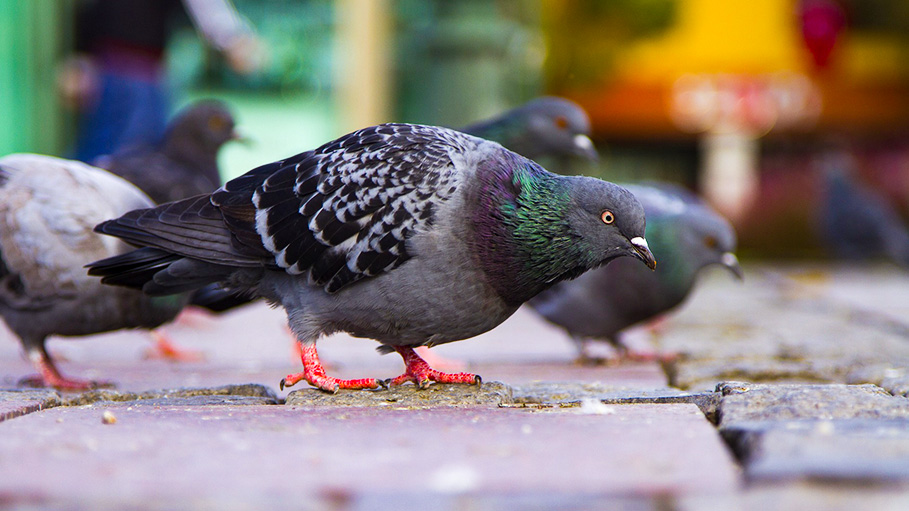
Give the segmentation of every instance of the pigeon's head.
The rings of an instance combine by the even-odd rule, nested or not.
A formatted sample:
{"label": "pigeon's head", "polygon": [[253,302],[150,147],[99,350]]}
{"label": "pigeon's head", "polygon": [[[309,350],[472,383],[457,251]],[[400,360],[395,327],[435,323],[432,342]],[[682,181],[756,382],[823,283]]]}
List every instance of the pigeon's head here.
{"label": "pigeon's head", "polygon": [[521,109],[526,117],[527,128],[531,134],[535,144],[539,145],[540,152],[548,154],[561,154],[579,156],[595,161],[598,159],[598,154],[589,136],[590,130],[590,121],[585,111],[577,104],[567,99],[554,97],[542,97],[525,104]]}
{"label": "pigeon's head", "polygon": [[239,138],[235,130],[235,121],[226,105],[220,101],[212,100],[203,100],[190,105],[179,112],[171,124],[167,136],[168,143],[192,144],[198,150],[208,153],[216,153],[224,143]]}
{"label": "pigeon's head", "polygon": [[499,157],[486,160],[477,170],[478,188],[473,216],[474,239],[473,244],[480,264],[493,286],[508,303],[520,304],[559,281],[574,278],[613,259],[624,256],[635,257],[654,269],[656,263],[644,237],[645,224],[644,209],[635,196],[620,186],[597,179],[578,176],[561,176],[548,172],[535,163],[508,151],[500,151]]}
{"label": "pigeon's head", "polygon": [[735,254],[737,244],[735,231],[728,221],[705,205],[689,205],[688,212],[676,219],[678,233],[683,256],[690,260],[695,271],[710,265],[720,265],[726,268],[741,280],[743,276],[743,271]]}
{"label": "pigeon's head", "polygon": [[567,210],[567,218],[570,231],[576,239],[577,247],[593,268],[618,257],[630,256],[640,260],[650,268],[655,270],[656,262],[645,238],[645,214],[643,206],[633,194],[623,187],[598,179],[586,177],[564,177],[568,185],[569,206]]}

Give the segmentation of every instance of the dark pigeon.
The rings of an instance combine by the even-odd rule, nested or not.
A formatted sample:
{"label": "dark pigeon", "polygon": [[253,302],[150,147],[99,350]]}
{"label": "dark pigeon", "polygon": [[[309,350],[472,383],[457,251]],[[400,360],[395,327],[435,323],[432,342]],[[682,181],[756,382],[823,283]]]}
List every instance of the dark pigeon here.
{"label": "dark pigeon", "polygon": [[126,328],[154,328],[174,318],[185,301],[182,297],[150,297],[135,290],[105,286],[85,273],[84,264],[94,260],[127,252],[131,249],[124,243],[92,232],[97,223],[134,209],[153,206],[152,201],[133,185],[107,172],[79,162],[32,154],[16,154],[0,158],[0,314],[10,328],[19,338],[28,357],[40,374],[29,383],[73,390],[91,388],[95,383],[67,378],[61,375],[45,348],[46,338],[51,335],[79,336]]}
{"label": "dark pigeon", "polygon": [[820,170],[823,182],[818,219],[822,242],[831,255],[842,260],[855,261],[885,259],[909,269],[909,230],[895,209],[882,194],[859,182],[854,175],[857,165],[854,157],[845,151],[830,151],[823,155],[820,161]]}
{"label": "dark pigeon", "polygon": [[585,111],[577,104],[567,99],[555,97],[541,97],[506,112],[497,117],[461,128],[462,132],[497,142],[512,151],[534,160],[544,157],[559,158],[580,156],[594,161],[598,159],[598,154],[590,138],[590,121]]}
{"label": "dark pigeon", "polygon": [[163,141],[157,146],[130,147],[112,155],[100,157],[94,164],[124,178],[139,187],[157,203],[164,203],[214,191],[221,183],[217,161],[218,152],[225,142],[236,139],[235,122],[230,112],[222,102],[213,100],[198,101],[184,109],[170,122]]}
{"label": "dark pigeon", "polygon": [[654,272],[620,259],[605,267],[588,272],[574,280],[559,283],[531,300],[528,304],[549,321],[564,328],[578,345],[581,362],[593,361],[587,354],[587,341],[591,339],[605,340],[613,345],[624,357],[628,352],[619,335],[626,328],[656,318],[681,304],[690,293],[702,269],[712,265],[722,265],[741,278],[741,269],[735,256],[736,236],[730,224],[688,191],[674,186],[661,184],[649,186],[625,186],[641,201],[647,217],[647,237],[654,255],[661,262]]}
{"label": "dark pigeon", "polygon": [[212,194],[132,212],[97,226],[97,230],[145,248],[91,264],[90,274],[102,276],[105,283],[141,288],[151,295],[171,294],[218,282],[230,289],[251,292],[285,308],[291,329],[301,344],[303,372],[282,379],[282,388],[304,380],[328,392],[343,388],[377,388],[379,379],[341,380],[325,375],[314,344],[321,336],[341,331],[380,342],[379,352],[397,351],[404,359],[407,372],[389,382],[394,385],[410,381],[424,387],[430,382],[479,383],[479,376],[467,373],[447,374],[431,369],[412,348],[442,344],[478,335],[500,324],[524,302],[551,285],[625,255],[656,265],[644,238],[644,210],[632,194],[619,186],[592,178],[558,176],[495,143],[444,128],[403,124],[385,124],[356,131],[313,150],[251,170]]}

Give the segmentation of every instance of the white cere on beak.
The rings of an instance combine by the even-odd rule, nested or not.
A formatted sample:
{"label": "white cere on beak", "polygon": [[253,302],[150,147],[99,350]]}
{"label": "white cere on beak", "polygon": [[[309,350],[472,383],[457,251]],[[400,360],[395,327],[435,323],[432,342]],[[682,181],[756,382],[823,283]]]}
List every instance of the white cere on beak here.
{"label": "white cere on beak", "polygon": [[589,151],[595,149],[592,140],[587,136],[582,134],[574,135],[574,144],[578,147],[582,149]]}
{"label": "white cere on beak", "polygon": [[739,261],[734,253],[730,252],[722,253],[721,260],[721,264],[725,266],[731,267],[735,267],[739,266]]}
{"label": "white cere on beak", "polygon": [[630,239],[631,244],[636,246],[640,248],[647,249],[649,252],[649,247],[646,240],[642,237],[635,237]]}

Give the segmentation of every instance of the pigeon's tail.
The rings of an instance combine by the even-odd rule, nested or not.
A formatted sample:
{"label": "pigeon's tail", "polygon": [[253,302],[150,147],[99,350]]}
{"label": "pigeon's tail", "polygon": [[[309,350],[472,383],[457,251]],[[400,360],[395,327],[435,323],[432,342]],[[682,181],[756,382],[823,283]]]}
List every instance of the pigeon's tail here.
{"label": "pigeon's tail", "polygon": [[164,295],[193,291],[207,285],[228,280],[235,271],[242,268],[263,268],[263,261],[247,246],[234,244],[234,238],[219,210],[212,204],[207,194],[161,205],[154,208],[131,211],[118,218],[104,222],[95,227],[96,232],[118,237],[131,244],[142,248],[131,252],[89,264],[89,274],[101,276],[103,283],[138,288],[151,295]]}
{"label": "pigeon's tail", "polygon": [[142,289],[145,284],[152,280],[157,272],[165,268],[182,257],[154,248],[143,248],[94,262],[87,265],[89,275],[102,277],[102,283],[138,289]]}
{"label": "pigeon's tail", "polygon": [[228,278],[235,268],[213,264],[180,256],[155,248],[146,247],[131,252],[94,262],[88,265],[90,275],[102,277],[102,283],[140,289],[149,295],[161,296],[193,291]]}

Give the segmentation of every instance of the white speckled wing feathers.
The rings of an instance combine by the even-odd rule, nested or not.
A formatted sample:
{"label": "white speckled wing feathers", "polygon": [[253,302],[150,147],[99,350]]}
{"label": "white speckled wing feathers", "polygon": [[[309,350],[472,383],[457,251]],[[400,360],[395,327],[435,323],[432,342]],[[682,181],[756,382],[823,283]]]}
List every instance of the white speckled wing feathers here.
{"label": "white speckled wing feathers", "polygon": [[[406,241],[417,230],[429,228],[438,205],[452,197],[461,182],[457,165],[453,163],[451,153],[478,144],[477,140],[454,131],[425,126],[386,124],[357,131],[319,148],[286,161],[284,166],[265,179],[252,195],[255,208],[255,226],[265,248],[273,254],[277,265],[293,275],[309,271],[314,282],[332,292],[358,280],[398,266],[408,259]],[[421,151],[410,150],[419,143]]]}

